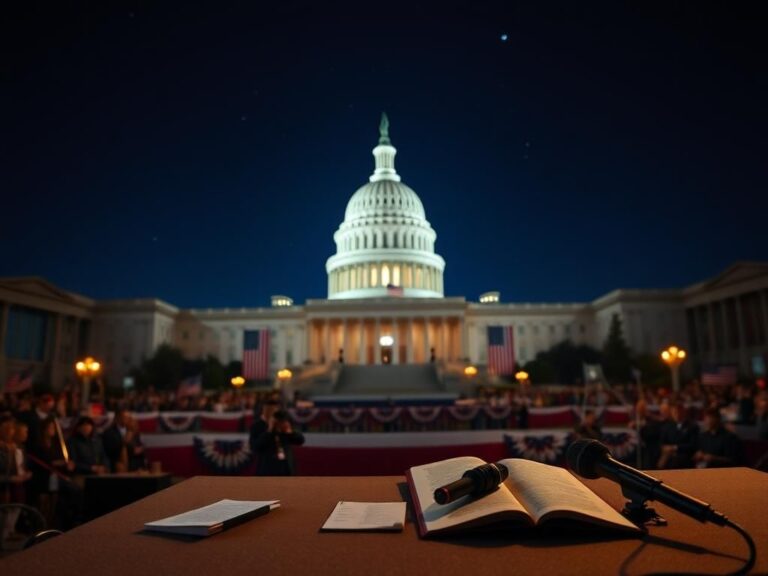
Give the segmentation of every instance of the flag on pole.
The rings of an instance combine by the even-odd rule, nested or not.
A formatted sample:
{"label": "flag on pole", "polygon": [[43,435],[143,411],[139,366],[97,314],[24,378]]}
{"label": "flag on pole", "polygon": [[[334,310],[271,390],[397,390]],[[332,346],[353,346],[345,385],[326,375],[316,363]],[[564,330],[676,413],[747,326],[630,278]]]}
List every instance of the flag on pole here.
{"label": "flag on pole", "polygon": [[514,374],[515,366],[515,359],[513,337],[513,326],[488,326],[488,368],[491,373],[498,375],[507,375]]}
{"label": "flag on pole", "polygon": [[182,398],[190,396],[199,396],[202,392],[202,375],[197,375],[183,380],[179,383],[177,391],[177,398]]}
{"label": "flag on pole", "polygon": [[260,330],[248,330],[244,332],[243,359],[243,375],[245,379],[254,380],[265,380],[269,378],[270,342],[270,333],[268,329]]}
{"label": "flag on pole", "polygon": [[5,393],[16,393],[16,394],[32,389],[32,369],[27,368],[25,371],[13,373],[7,381],[5,388]]}
{"label": "flag on pole", "polygon": [[402,286],[397,286],[389,283],[386,287],[388,296],[392,296],[401,297],[404,295],[404,290]]}
{"label": "flag on pole", "polygon": [[702,384],[707,385],[732,385],[737,382],[738,370],[736,366],[730,365],[722,365],[702,369]]}

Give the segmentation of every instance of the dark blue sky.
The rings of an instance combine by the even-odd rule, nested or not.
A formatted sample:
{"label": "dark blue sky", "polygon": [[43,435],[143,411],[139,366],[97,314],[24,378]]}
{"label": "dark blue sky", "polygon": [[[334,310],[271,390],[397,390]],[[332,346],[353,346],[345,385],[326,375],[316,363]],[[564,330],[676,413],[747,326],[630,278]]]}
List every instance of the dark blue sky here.
{"label": "dark blue sky", "polygon": [[592,299],[616,287],[679,287],[711,277],[736,260],[767,260],[768,154],[768,19],[763,8],[745,3],[544,3],[540,2],[306,3],[286,2],[174,7],[167,3],[143,2],[57,7],[30,2],[5,15],[0,29],[3,54],[2,76],[0,276],[40,275],[63,287],[97,298],[159,297],[183,307],[267,306],[270,293],[286,293],[298,301],[326,295],[325,261],[334,251],[332,236],[342,219],[348,198],[371,174],[380,111],[388,111],[400,175],[420,196],[438,236],[436,249],[446,260],[445,293],[475,299],[484,290],[499,289],[504,301],[573,301]]}

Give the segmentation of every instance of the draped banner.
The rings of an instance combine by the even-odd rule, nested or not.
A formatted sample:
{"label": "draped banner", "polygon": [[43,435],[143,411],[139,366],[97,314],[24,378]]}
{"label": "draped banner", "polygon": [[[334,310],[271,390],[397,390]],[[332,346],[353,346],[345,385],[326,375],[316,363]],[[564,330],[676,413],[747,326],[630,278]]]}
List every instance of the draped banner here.
{"label": "draped banner", "polygon": [[413,406],[408,408],[408,413],[414,421],[424,424],[434,422],[442,413],[442,406]]}
{"label": "draped banner", "polygon": [[345,426],[351,425],[357,422],[362,416],[364,412],[362,408],[332,408],[330,411],[331,416],[335,422]]}
{"label": "draped banner", "polygon": [[293,422],[301,424],[308,424],[317,418],[320,413],[320,408],[310,407],[312,408],[292,408],[288,410],[290,416]]}
{"label": "draped banner", "polygon": [[551,434],[541,435],[504,435],[504,441],[511,457],[523,458],[549,464],[562,464],[565,450],[571,441],[572,434],[564,432],[556,432]]}
{"label": "draped banner", "polygon": [[495,420],[500,420],[508,418],[512,412],[513,406],[509,404],[495,406],[489,405],[484,405],[484,410],[487,416]]}
{"label": "draped banner", "polygon": [[402,413],[402,407],[397,406],[395,407],[386,407],[382,408],[370,407],[369,412],[370,416],[377,422],[383,424],[392,422],[398,419]]}
{"label": "draped banner", "polygon": [[194,437],[193,442],[196,457],[201,461],[215,474],[228,475],[237,474],[251,464],[253,456],[246,441],[242,440],[204,440],[199,437]]}
{"label": "draped banner", "polygon": [[183,413],[161,413],[159,417],[159,421],[162,429],[167,432],[179,433],[182,432],[188,432],[194,430],[198,422],[198,415],[194,413],[187,414]]}
{"label": "draped banner", "polygon": [[456,405],[454,406],[448,406],[447,409],[448,413],[456,420],[461,421],[471,421],[477,416],[480,410],[480,405]]}
{"label": "draped banner", "polygon": [[[517,427],[520,407],[514,404],[493,405],[480,403],[463,403],[454,405],[414,406],[319,407],[312,406],[287,409],[295,426],[303,432],[375,432],[384,430],[411,431],[445,431],[456,430],[513,429]],[[253,420],[251,411],[221,413],[196,411],[192,412],[163,412],[133,413],[142,434],[160,432],[179,433],[197,431],[229,433],[248,432]],[[582,406],[566,405],[546,407],[529,407],[527,425],[529,429],[545,429],[554,428],[573,429],[581,417]],[[610,405],[603,407],[589,406],[601,417],[602,426],[625,426],[632,417],[631,407]],[[111,420],[111,413],[97,420],[97,427],[107,426]]]}
{"label": "draped banner", "polygon": [[[504,435],[504,440],[509,456],[528,459],[550,464],[564,465],[567,448],[577,438],[573,433],[564,431],[553,431],[547,434],[535,433],[526,434],[516,433]],[[637,445],[637,440],[634,432],[619,432],[617,433],[605,433],[602,441],[610,450],[613,456],[620,461],[631,462],[634,458]]]}

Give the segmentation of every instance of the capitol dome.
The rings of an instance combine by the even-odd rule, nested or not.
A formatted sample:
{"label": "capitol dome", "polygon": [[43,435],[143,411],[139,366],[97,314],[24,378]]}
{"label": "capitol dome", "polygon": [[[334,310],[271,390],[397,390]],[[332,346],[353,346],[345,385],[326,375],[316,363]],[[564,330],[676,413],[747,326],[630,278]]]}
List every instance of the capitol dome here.
{"label": "capitol dome", "polygon": [[443,274],[445,262],[434,250],[436,234],[427,220],[422,202],[414,191],[402,182],[395,169],[394,161],[397,151],[391,144],[388,133],[389,125],[387,116],[382,114],[379,143],[373,150],[375,169],[368,182],[354,193],[347,204],[344,220],[334,235],[336,254],[330,257],[325,265],[328,275],[328,297],[332,299],[395,296],[438,298],[443,296]]}

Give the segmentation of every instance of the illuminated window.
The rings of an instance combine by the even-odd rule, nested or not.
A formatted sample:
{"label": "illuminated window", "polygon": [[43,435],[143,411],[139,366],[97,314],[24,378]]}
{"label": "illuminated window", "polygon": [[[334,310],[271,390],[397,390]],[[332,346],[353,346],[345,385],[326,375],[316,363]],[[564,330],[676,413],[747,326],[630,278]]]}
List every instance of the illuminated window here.
{"label": "illuminated window", "polygon": [[370,286],[374,287],[378,285],[378,270],[375,266],[371,268],[371,272],[370,279],[371,277]]}
{"label": "illuminated window", "polygon": [[392,278],[392,282],[395,286],[399,286],[401,285],[400,280],[400,266],[398,265],[394,265],[393,267]]}
{"label": "illuminated window", "polygon": [[381,277],[381,284],[384,286],[390,284],[390,279],[389,266],[385,264],[382,268]]}

